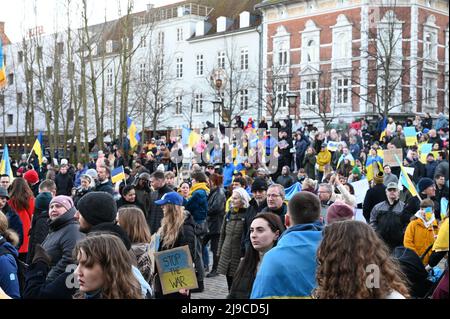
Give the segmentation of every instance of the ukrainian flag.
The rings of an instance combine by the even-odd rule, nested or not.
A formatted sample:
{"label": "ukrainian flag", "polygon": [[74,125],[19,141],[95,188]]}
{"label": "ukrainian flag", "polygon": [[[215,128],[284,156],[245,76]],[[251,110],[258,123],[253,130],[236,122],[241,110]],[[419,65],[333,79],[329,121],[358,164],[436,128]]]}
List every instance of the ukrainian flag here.
{"label": "ukrainian flag", "polygon": [[124,168],[123,166],[119,166],[112,171],[111,176],[111,180],[113,184],[114,184],[120,181],[125,180],[125,175]]}
{"label": "ukrainian flag", "polygon": [[13,180],[13,174],[9,158],[9,153],[7,145],[5,143],[2,159],[0,163],[0,174],[5,174],[9,176],[11,181]]}
{"label": "ukrainian flag", "polygon": [[34,151],[38,158],[39,165],[42,165],[43,159],[43,149],[44,149],[43,145],[43,141],[42,132],[40,132],[39,131],[38,136],[33,146],[32,151]]}
{"label": "ukrainian flag", "polygon": [[128,137],[130,142],[131,148],[133,148],[137,146],[139,144],[140,138],[139,134],[137,133],[137,129],[134,123],[131,119],[131,118],[127,116],[127,121]]}
{"label": "ukrainian flag", "polygon": [[6,68],[4,60],[3,51],[3,49],[1,37],[0,38],[0,88],[5,87],[7,83],[6,74]]}
{"label": "ukrainian flag", "polygon": [[417,196],[420,200],[420,197],[413,183],[409,177],[408,173],[407,173],[397,155],[395,155],[395,157],[397,161],[400,166],[402,175],[401,177],[401,181],[404,186],[405,187],[406,187],[413,197]]}
{"label": "ukrainian flag", "polygon": [[369,181],[373,180],[374,176],[379,172],[383,170],[382,166],[383,160],[378,156],[369,156],[366,162],[366,173],[367,171],[366,177]]}

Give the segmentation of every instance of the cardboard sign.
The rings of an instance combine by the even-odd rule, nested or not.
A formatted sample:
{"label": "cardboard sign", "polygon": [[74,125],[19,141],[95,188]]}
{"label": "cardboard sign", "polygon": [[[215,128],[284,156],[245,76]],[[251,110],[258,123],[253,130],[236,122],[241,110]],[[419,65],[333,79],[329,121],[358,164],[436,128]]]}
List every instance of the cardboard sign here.
{"label": "cardboard sign", "polygon": [[383,165],[389,165],[392,167],[399,167],[399,165],[396,159],[395,155],[397,155],[400,161],[403,162],[403,150],[401,149],[394,149],[392,150],[384,150],[384,158]]}
{"label": "cardboard sign", "polygon": [[198,288],[198,284],[190,252],[188,245],[179,247],[173,249],[155,253],[156,264],[164,296],[165,295],[177,292],[181,289],[191,289]]}

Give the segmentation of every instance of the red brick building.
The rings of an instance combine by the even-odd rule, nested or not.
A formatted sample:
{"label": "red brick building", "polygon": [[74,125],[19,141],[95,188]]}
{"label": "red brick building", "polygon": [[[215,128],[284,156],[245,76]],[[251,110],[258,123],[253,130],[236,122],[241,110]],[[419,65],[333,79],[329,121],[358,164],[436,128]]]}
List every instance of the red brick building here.
{"label": "red brick building", "polygon": [[288,111],[286,92],[298,94],[296,108],[289,109],[291,114],[300,114],[302,119],[322,122],[325,117],[329,119],[343,117],[347,122],[356,117],[371,117],[379,113],[399,115],[428,112],[435,114],[449,111],[448,84],[449,1],[437,0],[300,0],[282,1],[266,0],[257,6],[263,14],[262,26],[265,78],[266,96],[271,90],[276,93],[267,99],[276,101],[274,108],[281,114]]}

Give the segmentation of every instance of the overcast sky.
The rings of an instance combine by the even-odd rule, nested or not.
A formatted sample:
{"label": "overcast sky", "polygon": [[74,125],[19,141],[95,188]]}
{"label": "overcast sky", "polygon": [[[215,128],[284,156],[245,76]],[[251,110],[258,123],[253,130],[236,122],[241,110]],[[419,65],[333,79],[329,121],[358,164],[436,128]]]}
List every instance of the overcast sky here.
{"label": "overcast sky", "polygon": [[[67,29],[67,11],[68,3],[70,2],[71,23],[73,27],[79,27],[80,23],[80,13],[82,6],[82,0],[0,0],[0,21],[5,22],[5,32],[12,42],[16,42],[20,41],[27,30],[36,26],[43,26],[45,34],[50,34],[57,30]],[[89,24],[94,24],[104,22],[106,12],[107,20],[112,20],[118,18],[118,8],[120,3],[122,10],[122,14],[125,14],[128,0],[87,0],[88,6],[88,14]],[[148,3],[152,3],[156,6],[161,6],[181,1],[179,0],[134,0],[134,8],[133,12],[137,12],[145,10]]]}

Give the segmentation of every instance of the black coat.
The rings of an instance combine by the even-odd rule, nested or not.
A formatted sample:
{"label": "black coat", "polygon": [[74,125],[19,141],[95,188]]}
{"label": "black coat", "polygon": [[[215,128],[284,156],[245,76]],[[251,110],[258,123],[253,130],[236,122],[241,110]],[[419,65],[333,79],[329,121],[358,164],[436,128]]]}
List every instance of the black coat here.
{"label": "black coat", "polygon": [[363,204],[363,214],[367,221],[369,222],[370,218],[370,215],[373,208],[377,204],[387,200],[386,193],[386,186],[383,184],[377,184],[372,188],[367,191]]}
{"label": "black coat", "polygon": [[249,247],[250,243],[250,226],[252,221],[255,216],[267,207],[267,203],[266,199],[259,207],[255,199],[253,197],[249,203],[250,205],[245,216],[244,225],[244,231],[242,235],[241,242],[241,256],[243,257],[245,254],[246,249]]}
{"label": "black coat", "polygon": [[97,184],[95,191],[101,191],[106,192],[114,196],[114,189],[111,181],[109,179],[107,182],[99,184]]}
{"label": "black coat", "polygon": [[62,195],[71,196],[71,192],[73,187],[73,180],[72,176],[68,173],[64,174],[58,173],[55,178],[55,182],[57,189],[56,195]]}
{"label": "black coat", "polygon": [[257,275],[253,274],[247,273],[240,278],[239,282],[233,282],[229,295],[228,294],[227,299],[249,299],[250,297],[254,281]]}
{"label": "black coat", "polygon": [[76,211],[75,209],[65,213],[49,223],[49,233],[42,245],[51,258],[51,269],[46,280],[50,281],[56,279],[61,274],[65,272],[67,265],[74,263],[72,256],[73,250],[77,242],[81,240],[86,236],[79,231],[79,223],[74,217]]}
{"label": "black coat", "polygon": [[208,212],[207,216],[208,234],[211,235],[219,235],[222,226],[223,218],[225,214],[225,210],[226,198],[225,191],[222,187],[211,190],[208,199]]}
{"label": "black coat", "polygon": [[44,241],[48,234],[49,230],[49,224],[50,220],[48,214],[49,206],[52,196],[50,192],[40,193],[36,198],[35,203],[35,208],[32,220],[31,227],[29,234],[29,242],[27,258],[27,263],[30,264],[34,256],[35,248],[35,244],[40,244]]}
{"label": "black coat", "polygon": [[126,201],[123,197],[116,201],[117,207],[117,209],[124,206],[134,206],[140,209],[144,212],[144,207],[136,198],[136,201],[134,202],[130,202]]}

